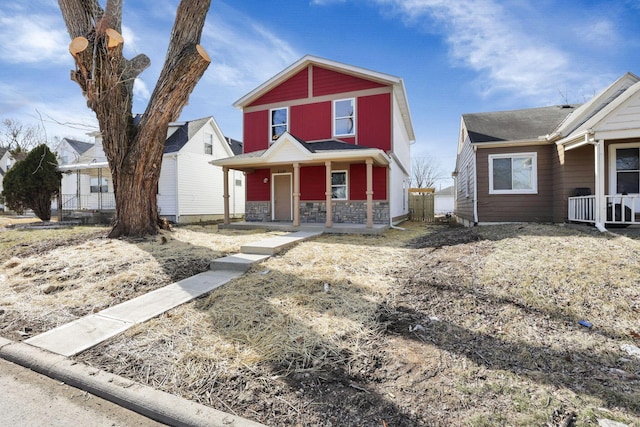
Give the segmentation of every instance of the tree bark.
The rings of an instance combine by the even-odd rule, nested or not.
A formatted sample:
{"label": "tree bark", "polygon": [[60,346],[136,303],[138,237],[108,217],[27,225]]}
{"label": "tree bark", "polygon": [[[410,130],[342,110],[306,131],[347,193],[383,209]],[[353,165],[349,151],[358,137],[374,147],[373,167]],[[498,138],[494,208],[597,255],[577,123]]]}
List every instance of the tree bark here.
{"label": "tree bark", "polygon": [[178,118],[191,93],[209,65],[210,58],[199,44],[210,0],[182,0],[179,4],[164,65],[148,105],[139,123],[135,124],[132,115],[133,81],[149,64],[149,58],[141,54],[128,61],[122,55],[123,45],[119,39],[122,16],[122,0],[108,0],[104,11],[95,0],[58,0],[71,39],[83,37],[88,41],[86,49],[78,49],[78,41],[73,42],[70,48],[77,66],[71,77],[81,88],[90,108],[96,113],[102,135],[103,145],[112,175],[116,202],[115,223],[109,237],[155,235],[162,224],[158,214],[156,194],[168,124]]}

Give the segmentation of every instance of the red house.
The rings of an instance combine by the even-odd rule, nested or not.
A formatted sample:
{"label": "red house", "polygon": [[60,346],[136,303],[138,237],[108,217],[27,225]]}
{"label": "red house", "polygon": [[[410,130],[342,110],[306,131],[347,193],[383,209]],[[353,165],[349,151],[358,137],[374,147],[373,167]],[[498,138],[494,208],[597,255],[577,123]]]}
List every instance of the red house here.
{"label": "red house", "polygon": [[376,224],[389,226],[408,217],[408,189],[410,181],[410,146],[415,139],[403,81],[397,77],[312,56],[305,56],[237,101],[234,106],[243,110],[244,154],[210,162],[223,168],[243,171],[246,175],[246,221],[261,222],[289,222],[295,227],[305,223],[320,223],[329,228],[337,223],[362,224],[372,228]]}

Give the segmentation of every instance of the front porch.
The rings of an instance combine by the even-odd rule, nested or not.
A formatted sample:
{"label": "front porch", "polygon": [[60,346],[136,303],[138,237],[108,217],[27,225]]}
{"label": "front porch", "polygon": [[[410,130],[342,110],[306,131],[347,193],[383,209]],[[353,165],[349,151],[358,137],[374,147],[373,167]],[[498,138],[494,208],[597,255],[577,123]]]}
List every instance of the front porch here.
{"label": "front porch", "polygon": [[[604,195],[604,203],[599,207],[597,196],[593,195],[570,197],[568,201],[568,220],[572,222],[580,222],[594,224],[602,222],[606,225],[623,226],[636,225],[640,225],[640,194],[632,195]],[[597,221],[599,216],[607,220],[601,221]],[[598,210],[602,213],[598,216]]]}

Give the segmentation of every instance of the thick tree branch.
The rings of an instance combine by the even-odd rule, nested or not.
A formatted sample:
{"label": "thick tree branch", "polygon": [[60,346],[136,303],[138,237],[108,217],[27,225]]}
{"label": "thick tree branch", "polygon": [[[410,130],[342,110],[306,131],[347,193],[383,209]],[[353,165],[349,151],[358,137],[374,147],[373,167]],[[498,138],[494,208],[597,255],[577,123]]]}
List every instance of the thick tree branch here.
{"label": "thick tree branch", "polygon": [[210,0],[182,0],[178,6],[169,44],[165,66],[176,58],[184,49],[188,45],[194,45],[200,43],[202,33],[207,13],[210,6]]}
{"label": "thick tree branch", "polygon": [[83,36],[88,37],[94,30],[96,21],[102,17],[103,11],[97,0],[57,0],[69,34],[72,39],[79,36]]}

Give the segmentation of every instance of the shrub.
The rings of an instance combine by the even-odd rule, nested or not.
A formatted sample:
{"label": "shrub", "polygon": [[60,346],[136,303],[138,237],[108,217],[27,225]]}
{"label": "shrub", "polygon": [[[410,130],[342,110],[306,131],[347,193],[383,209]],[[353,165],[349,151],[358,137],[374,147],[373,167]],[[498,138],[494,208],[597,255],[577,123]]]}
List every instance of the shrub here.
{"label": "shrub", "polygon": [[38,218],[44,221],[51,220],[51,199],[58,194],[62,175],[57,169],[58,164],[55,156],[46,145],[42,144],[30,151],[24,160],[19,161],[4,175],[2,196],[8,208],[22,214],[27,209],[32,209]]}

